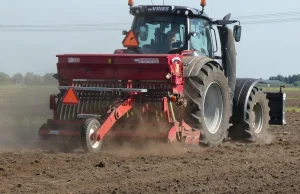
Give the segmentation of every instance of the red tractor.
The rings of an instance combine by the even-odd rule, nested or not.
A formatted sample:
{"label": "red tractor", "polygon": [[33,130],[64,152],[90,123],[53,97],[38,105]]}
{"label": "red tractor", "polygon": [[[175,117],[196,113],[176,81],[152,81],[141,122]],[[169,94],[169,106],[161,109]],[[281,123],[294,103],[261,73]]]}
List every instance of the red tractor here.
{"label": "red tractor", "polygon": [[[129,0],[130,12],[134,17],[131,29],[122,33],[125,37],[123,43],[125,48],[115,50],[114,54],[70,54],[58,55],[57,72],[55,76],[59,82],[59,93],[50,96],[50,108],[53,112],[53,118],[41,127],[38,133],[42,139],[55,138],[61,137],[63,145],[72,146],[78,143],[85,151],[95,153],[100,152],[103,141],[118,137],[135,139],[146,138],[156,138],[170,143],[175,142],[181,142],[188,145],[199,145],[218,146],[229,137],[241,137],[253,141],[263,140],[268,130],[270,125],[280,125],[285,124],[284,100],[286,95],[282,92],[274,93],[264,92],[256,86],[264,80],[236,77],[236,57],[235,42],[240,42],[241,32],[241,25],[235,25],[232,30],[227,26],[239,22],[235,20],[230,20],[230,13],[221,20],[213,20],[204,13],[205,1],[201,1],[202,10],[183,6],[157,5],[147,5],[133,6],[133,1]],[[221,56],[215,55],[219,47],[221,51]],[[216,44],[219,36],[220,45]]]}

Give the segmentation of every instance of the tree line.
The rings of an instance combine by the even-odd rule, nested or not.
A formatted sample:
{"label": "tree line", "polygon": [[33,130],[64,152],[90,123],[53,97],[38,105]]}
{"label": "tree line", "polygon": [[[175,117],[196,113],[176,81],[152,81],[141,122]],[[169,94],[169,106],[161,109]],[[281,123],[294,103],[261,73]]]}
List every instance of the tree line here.
{"label": "tree line", "polygon": [[300,74],[294,74],[296,75],[282,76],[283,75],[272,76],[268,79],[271,80],[278,80],[284,82],[288,84],[292,84],[296,86],[299,86],[300,76]]}
{"label": "tree line", "polygon": [[10,76],[7,74],[3,72],[0,72],[0,84],[7,84],[26,85],[50,85],[59,83],[57,81],[57,80],[53,77],[54,73],[47,73],[43,75],[39,75],[31,72],[28,72],[24,74],[20,73],[17,73],[12,76]]}
{"label": "tree line", "polygon": [[[47,84],[45,85],[54,84],[58,84],[57,80],[53,77],[54,73],[47,73],[43,75],[39,75],[31,72],[28,72],[24,74],[20,73],[17,73],[12,76],[10,76],[4,72],[0,72],[0,84],[8,84],[29,85],[40,85]],[[300,86],[300,74],[296,74],[294,75],[284,76],[280,75],[274,76],[269,77],[269,80],[276,80],[281,81],[287,84],[292,84],[296,86]]]}

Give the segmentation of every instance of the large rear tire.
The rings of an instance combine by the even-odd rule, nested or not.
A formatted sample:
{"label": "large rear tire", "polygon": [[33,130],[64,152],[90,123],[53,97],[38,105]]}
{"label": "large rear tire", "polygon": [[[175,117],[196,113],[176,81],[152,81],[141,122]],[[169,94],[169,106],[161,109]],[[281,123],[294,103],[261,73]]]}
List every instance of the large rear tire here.
{"label": "large rear tire", "polygon": [[219,65],[211,63],[208,63],[203,66],[199,72],[195,72],[197,76],[186,78],[184,87],[185,95],[187,99],[187,104],[185,120],[192,127],[201,131],[200,139],[200,143],[204,145],[213,146],[219,146],[226,139],[229,126],[229,120],[231,116],[230,93],[230,89],[228,85],[228,81]]}
{"label": "large rear tire", "polygon": [[98,120],[91,118],[92,119],[87,119],[84,124],[81,132],[82,144],[83,150],[86,152],[95,153],[99,153],[101,149],[102,145],[102,140],[98,141],[97,142],[97,138],[94,136],[92,139],[91,136],[92,134],[96,134],[100,126],[100,124]]}

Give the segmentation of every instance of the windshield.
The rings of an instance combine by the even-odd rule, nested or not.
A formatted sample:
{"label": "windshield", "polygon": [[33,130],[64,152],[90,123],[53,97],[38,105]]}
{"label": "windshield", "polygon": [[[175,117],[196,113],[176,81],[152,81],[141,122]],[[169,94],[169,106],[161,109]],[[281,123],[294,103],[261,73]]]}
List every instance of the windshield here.
{"label": "windshield", "polygon": [[138,38],[139,42],[140,42],[139,47],[143,53],[160,54],[165,54],[175,49],[186,49],[186,43],[186,19],[185,17],[166,15],[168,16],[162,15],[149,15],[145,16],[141,16],[137,17],[134,25],[133,30]]}
{"label": "windshield", "polygon": [[191,49],[197,50],[201,52],[206,55],[211,57],[212,55],[213,50],[211,42],[210,29],[209,22],[203,19],[197,18],[193,18],[195,19],[190,19],[190,28],[191,32],[193,32],[197,34],[195,36],[191,36],[190,43],[191,41]]}

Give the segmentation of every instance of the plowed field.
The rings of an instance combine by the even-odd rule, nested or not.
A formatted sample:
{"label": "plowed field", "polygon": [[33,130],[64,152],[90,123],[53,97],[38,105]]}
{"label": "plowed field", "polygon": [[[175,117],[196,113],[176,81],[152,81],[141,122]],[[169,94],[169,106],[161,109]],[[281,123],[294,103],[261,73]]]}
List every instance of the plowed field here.
{"label": "plowed field", "polygon": [[[72,153],[58,153],[42,151],[35,146],[37,128],[50,117],[51,113],[48,109],[48,101],[49,89],[40,88],[29,92],[23,88],[14,89],[0,90],[0,193],[300,193],[300,113],[287,113],[287,126],[272,126],[270,132],[271,144],[266,145],[248,144],[237,142],[227,142],[218,148],[201,148],[190,150],[178,149],[164,145],[158,145],[150,144],[143,147],[134,149],[129,146],[104,150],[102,154],[95,155],[83,153],[79,150]],[[296,99],[288,99],[288,104],[297,104]],[[18,90],[17,94],[13,95],[11,90]],[[21,92],[26,98],[20,97]]]}

